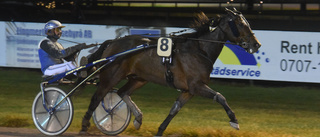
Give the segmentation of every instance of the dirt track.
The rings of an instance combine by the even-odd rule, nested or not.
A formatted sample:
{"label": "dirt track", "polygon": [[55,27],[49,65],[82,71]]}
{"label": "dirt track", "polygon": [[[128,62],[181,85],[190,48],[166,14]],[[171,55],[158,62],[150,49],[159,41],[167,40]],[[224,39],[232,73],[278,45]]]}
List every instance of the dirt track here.
{"label": "dirt track", "polygon": [[[36,129],[20,128],[16,128],[0,127],[0,137],[48,137],[40,132]],[[102,136],[106,137],[106,135],[102,134],[96,134],[80,135],[76,132],[70,132],[66,131],[66,132],[59,136],[55,136],[58,137],[92,137],[97,137]],[[130,137],[128,136],[117,136],[120,137]]]}

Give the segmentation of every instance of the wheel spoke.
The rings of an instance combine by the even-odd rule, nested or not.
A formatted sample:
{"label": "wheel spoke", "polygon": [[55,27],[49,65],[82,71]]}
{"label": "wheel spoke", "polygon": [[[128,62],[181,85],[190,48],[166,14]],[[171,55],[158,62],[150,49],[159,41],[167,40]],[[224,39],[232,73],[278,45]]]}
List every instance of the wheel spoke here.
{"label": "wheel spoke", "polygon": [[58,97],[56,98],[54,104],[53,102],[54,106],[56,106],[59,101],[57,100],[60,98],[61,94],[58,94]]}
{"label": "wheel spoke", "polygon": [[63,127],[63,126],[60,121],[58,117],[57,118],[56,114],[53,114],[57,121],[60,126]]}
{"label": "wheel spoke", "polygon": [[124,121],[127,119],[125,118],[124,118],[117,114],[114,114],[113,117],[116,117]]}
{"label": "wheel spoke", "polygon": [[116,108],[118,108],[116,107],[123,103],[123,100],[122,100],[120,101],[116,104],[116,105],[112,107],[111,111],[112,111]]}
{"label": "wheel spoke", "polygon": [[[59,96],[57,98],[54,104],[54,107],[57,108],[63,106],[64,103],[68,102],[65,100],[65,102],[63,102],[63,103],[61,102],[60,104],[58,104],[61,100],[64,99],[64,96],[62,96],[62,94],[59,94]],[[59,106],[58,106],[59,105]]]}
{"label": "wheel spoke", "polygon": [[45,129],[48,130],[48,127],[50,126],[48,126],[52,118],[52,115],[49,115],[48,119],[44,122],[46,122],[46,126]]}
{"label": "wheel spoke", "polygon": [[108,121],[108,117],[110,114],[108,112],[108,114],[104,116],[104,117],[99,120],[98,121],[99,125],[103,125],[101,124],[104,123],[107,119]]}
{"label": "wheel spoke", "polygon": [[110,118],[111,122],[111,131],[114,131],[114,124],[113,115],[111,115],[111,120]]}
{"label": "wheel spoke", "polygon": [[121,110],[117,108],[121,108],[124,104],[125,106],[125,102],[122,100],[120,101],[119,101],[115,107],[111,109],[111,113],[112,111],[113,113],[118,111]]}
{"label": "wheel spoke", "polygon": [[44,112],[38,112],[34,114],[47,114],[49,112],[46,111]]}
{"label": "wheel spoke", "polygon": [[64,108],[66,109],[56,109],[55,112],[61,112],[66,111],[70,111],[70,109],[68,108]]}

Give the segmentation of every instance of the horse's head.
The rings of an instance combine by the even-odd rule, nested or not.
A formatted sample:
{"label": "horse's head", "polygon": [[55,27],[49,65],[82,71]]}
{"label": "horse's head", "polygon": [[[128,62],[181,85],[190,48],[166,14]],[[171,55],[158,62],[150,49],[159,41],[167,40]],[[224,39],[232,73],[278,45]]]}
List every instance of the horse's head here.
{"label": "horse's head", "polygon": [[261,44],[254,35],[250,27],[250,25],[245,18],[240,12],[235,9],[231,10],[227,8],[226,7],[226,11],[228,14],[220,21],[224,23],[219,23],[220,27],[227,37],[228,39],[229,40],[236,43],[247,51],[247,52],[252,54],[253,53],[257,52],[258,50],[261,46]]}

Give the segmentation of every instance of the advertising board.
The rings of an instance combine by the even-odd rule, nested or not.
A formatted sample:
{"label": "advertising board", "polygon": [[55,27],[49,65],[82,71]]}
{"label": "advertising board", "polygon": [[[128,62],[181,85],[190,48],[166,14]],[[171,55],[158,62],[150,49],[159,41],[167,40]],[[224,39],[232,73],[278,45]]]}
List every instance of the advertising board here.
{"label": "advertising board", "polygon": [[280,31],[262,31],[256,30],[254,32],[259,41],[261,42],[262,46],[257,53],[251,54],[247,53],[238,46],[226,44],[215,65],[210,77],[228,78],[245,79],[268,80],[283,81],[306,82],[312,82],[319,83],[320,81],[319,75],[320,69],[320,43],[319,41],[320,33],[316,32],[302,32]]}
{"label": "advertising board", "polygon": [[[316,32],[272,31],[254,30],[255,35],[261,43],[262,46],[257,53],[251,54],[247,53],[240,47],[236,45],[225,44],[222,52],[215,63],[210,77],[221,78],[264,80],[284,81],[303,82],[320,83],[320,39],[319,41],[320,33]],[[43,28],[45,23],[8,22],[7,22],[0,22],[0,55],[0,66],[9,67],[40,68],[38,56],[38,43],[45,36]],[[101,43],[106,40],[126,36],[124,35],[139,34],[153,36],[158,36],[185,29],[181,28],[163,27],[161,28],[149,27],[113,26],[99,25],[69,24],[62,24],[66,26],[63,30],[63,35],[59,41],[65,48],[77,44],[73,42],[90,44],[93,43]],[[96,48],[82,50],[79,57],[88,55],[96,50]],[[191,32],[190,30],[185,33]]]}

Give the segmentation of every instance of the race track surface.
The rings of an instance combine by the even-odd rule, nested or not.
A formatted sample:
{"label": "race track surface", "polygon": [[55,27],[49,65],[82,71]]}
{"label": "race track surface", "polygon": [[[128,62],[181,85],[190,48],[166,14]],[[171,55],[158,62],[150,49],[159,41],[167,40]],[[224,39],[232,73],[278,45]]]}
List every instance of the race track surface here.
{"label": "race track surface", "polygon": [[[4,127],[0,127],[0,137],[48,137],[40,132],[36,129],[22,128],[14,128]],[[109,137],[105,135],[101,133],[102,134],[96,134],[80,135],[76,132],[69,132],[67,131],[61,135],[57,136],[53,136],[56,137],[103,137]],[[134,137],[132,136],[111,136],[114,137]]]}

